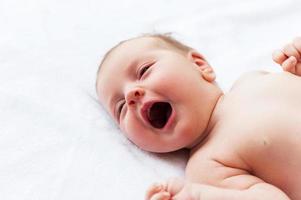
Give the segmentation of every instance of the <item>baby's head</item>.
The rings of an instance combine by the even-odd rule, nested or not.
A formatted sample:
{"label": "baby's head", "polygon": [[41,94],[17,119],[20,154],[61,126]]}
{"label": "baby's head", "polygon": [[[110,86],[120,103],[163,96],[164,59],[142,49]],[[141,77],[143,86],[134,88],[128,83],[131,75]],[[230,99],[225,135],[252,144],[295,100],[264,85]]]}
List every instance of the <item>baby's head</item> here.
{"label": "baby's head", "polygon": [[109,51],[104,58],[97,73],[97,81],[96,85],[97,91],[100,101],[125,134],[128,139],[144,150],[154,152],[169,152],[184,148],[191,148],[201,141],[208,132],[208,126],[210,118],[218,99],[222,95],[222,91],[215,83],[215,75],[212,68],[202,55],[195,50],[185,45],[166,35],[155,34],[153,35],[147,35],[127,40],[120,43]]}

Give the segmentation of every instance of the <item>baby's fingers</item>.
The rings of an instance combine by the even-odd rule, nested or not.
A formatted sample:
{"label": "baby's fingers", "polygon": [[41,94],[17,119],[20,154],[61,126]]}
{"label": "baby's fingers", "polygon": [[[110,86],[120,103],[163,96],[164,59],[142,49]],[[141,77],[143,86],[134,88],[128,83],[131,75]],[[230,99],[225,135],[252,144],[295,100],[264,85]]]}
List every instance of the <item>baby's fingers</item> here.
{"label": "baby's fingers", "polygon": [[298,45],[297,42],[293,42],[293,43],[285,45],[282,51],[283,51],[284,54],[288,57],[294,56],[298,61],[301,57],[300,52],[301,54],[301,51],[298,51],[298,50],[295,45],[294,43],[296,43],[296,45]]}
{"label": "baby's fingers", "polygon": [[293,40],[293,44],[294,46],[298,51],[300,55],[301,58],[301,37],[297,37]]}
{"label": "baby's fingers", "polygon": [[272,57],[275,62],[281,65],[288,57],[280,50],[277,50],[273,52]]}
{"label": "baby's fingers", "polygon": [[296,71],[296,75],[297,75],[301,76],[301,62],[298,62],[296,65],[295,69]]}
{"label": "baby's fingers", "polygon": [[291,73],[296,74],[296,69],[297,59],[293,56],[290,57],[286,60],[283,62],[281,66],[282,66],[283,70]]}
{"label": "baby's fingers", "polygon": [[158,183],[154,183],[156,184],[151,185],[147,191],[146,193],[145,200],[149,200],[153,198],[152,197],[156,194],[162,192],[160,191],[164,191],[164,187],[163,184]]}
{"label": "baby's fingers", "polygon": [[150,200],[169,200],[170,198],[170,193],[166,192],[159,192],[161,193],[157,193],[152,196]]}

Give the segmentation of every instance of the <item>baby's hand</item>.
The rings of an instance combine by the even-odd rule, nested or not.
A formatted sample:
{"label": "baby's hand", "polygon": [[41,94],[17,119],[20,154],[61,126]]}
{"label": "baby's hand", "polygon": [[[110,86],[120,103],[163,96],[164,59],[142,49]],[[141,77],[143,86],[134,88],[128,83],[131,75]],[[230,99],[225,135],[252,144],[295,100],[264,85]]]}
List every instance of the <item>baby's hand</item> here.
{"label": "baby's hand", "polygon": [[274,61],[279,64],[280,64],[284,71],[286,71],[292,73],[296,75],[301,76],[301,37],[298,37],[294,39],[293,42],[286,45],[281,49],[283,50],[278,50],[274,51],[273,56],[272,56]]}
{"label": "baby's hand", "polygon": [[172,178],[165,182],[153,184],[148,190],[146,194],[146,200],[188,200],[186,199],[193,200],[199,200],[200,192],[201,192],[199,188],[194,185],[198,185],[187,182],[185,182],[181,179],[177,178]]}
{"label": "baby's hand", "polygon": [[182,190],[184,183],[184,181],[178,178],[172,178],[167,181],[159,183],[154,183],[156,184],[151,185],[147,191],[146,195],[145,200],[168,200],[172,199],[172,197],[180,191]]}

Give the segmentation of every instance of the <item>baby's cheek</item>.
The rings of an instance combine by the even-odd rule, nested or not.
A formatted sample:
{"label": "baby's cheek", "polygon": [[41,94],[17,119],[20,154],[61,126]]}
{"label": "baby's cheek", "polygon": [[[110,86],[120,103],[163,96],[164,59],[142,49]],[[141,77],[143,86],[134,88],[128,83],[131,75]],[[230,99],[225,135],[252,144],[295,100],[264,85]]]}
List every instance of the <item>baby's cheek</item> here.
{"label": "baby's cheek", "polygon": [[174,93],[177,94],[181,93],[180,92],[181,85],[179,81],[176,79],[172,77],[160,76],[162,75],[160,75],[151,80],[150,87],[150,89],[157,93],[158,94],[166,97],[170,96],[174,97]]}
{"label": "baby's cheek", "polygon": [[180,73],[176,71],[172,71],[168,70],[170,71],[161,71],[163,72],[157,74],[151,82],[153,84],[154,90],[160,92],[160,94],[165,95],[171,95],[173,98],[178,97],[182,98],[183,95],[187,93],[189,94],[193,93],[194,94],[192,91],[196,90],[198,88],[196,88],[199,83],[199,78],[197,74],[194,74],[190,71],[186,72],[186,71]]}
{"label": "baby's cheek", "polygon": [[130,115],[132,114],[127,114],[122,122],[120,127],[121,129],[128,139],[130,139],[132,142],[136,143],[136,142],[139,138],[139,131],[141,131],[141,126],[133,116]]}
{"label": "baby's cheek", "polygon": [[132,126],[133,123],[131,119],[128,115],[127,113],[126,115],[122,121],[122,123],[120,125],[121,130],[127,135],[130,135],[131,134],[131,130],[134,128],[132,128],[133,124]]}

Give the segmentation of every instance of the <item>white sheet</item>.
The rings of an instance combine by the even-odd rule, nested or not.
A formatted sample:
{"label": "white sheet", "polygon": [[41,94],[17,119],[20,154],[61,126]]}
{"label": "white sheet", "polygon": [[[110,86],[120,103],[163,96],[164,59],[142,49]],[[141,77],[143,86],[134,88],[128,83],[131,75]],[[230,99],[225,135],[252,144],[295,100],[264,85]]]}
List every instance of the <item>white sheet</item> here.
{"label": "white sheet", "polygon": [[91,0],[87,1],[19,0],[0,0],[0,199],[5,200],[56,200],[65,199],[76,200],[123,199],[128,200],[143,199],[145,190],[150,183],[173,176],[183,176],[186,157],[183,152],[159,156],[143,152],[125,139],[97,102],[94,88],[95,74],[102,55],[120,40],[147,32],[174,32],[176,37],[196,48],[205,55],[217,71],[218,79],[222,87],[227,90],[235,79],[243,72],[254,69],[279,70],[271,59],[271,52],[297,36],[301,36],[301,3],[297,0],[246,0],[242,1],[228,0],[193,0],[189,1],[173,0],[162,0],[145,1],[135,0],[119,1],[115,0],[107,1]]}

